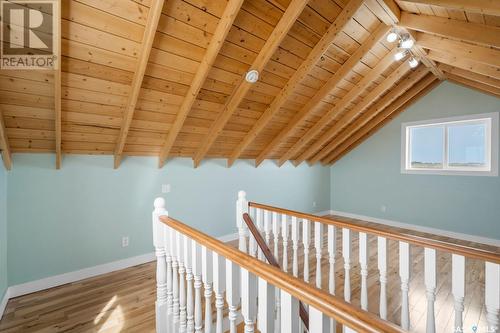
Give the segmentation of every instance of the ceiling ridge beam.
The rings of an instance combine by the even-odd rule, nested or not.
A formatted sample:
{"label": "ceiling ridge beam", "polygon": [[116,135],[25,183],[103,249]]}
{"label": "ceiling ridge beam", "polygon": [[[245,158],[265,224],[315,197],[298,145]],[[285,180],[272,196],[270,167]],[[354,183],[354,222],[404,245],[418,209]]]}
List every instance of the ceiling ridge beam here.
{"label": "ceiling ridge beam", "polygon": [[0,146],[3,162],[4,165],[7,170],[11,170],[12,166],[12,161],[10,148],[9,141],[7,135],[4,119],[3,114],[3,110],[1,106],[0,109]]}
{"label": "ceiling ridge beam", "polygon": [[206,80],[211,69],[216,59],[233,24],[236,17],[240,10],[243,0],[229,0],[219,21],[202,60],[190,85],[187,93],[178,111],[173,124],[168,132],[167,138],[161,149],[159,159],[159,167],[161,168],[165,163],[191,109],[196,100],[198,94]]}
{"label": "ceiling ridge beam", "polygon": [[[350,2],[336,18],[318,43],[314,47],[302,63],[258,120],[230,156],[228,160],[228,166],[231,166],[234,162],[253,141],[257,136],[266,126],[275,114],[279,112],[281,108],[293,93],[300,83],[307,75],[316,64],[348,22],[363,3],[363,1],[354,0]],[[378,39],[376,33],[386,29],[381,25],[369,38],[369,42],[373,39]],[[318,91],[307,105],[310,109],[316,96],[320,96],[321,91]],[[265,147],[263,154],[267,154],[266,151],[271,151],[275,144]],[[369,44],[368,40],[356,51],[354,55],[365,45]],[[305,106],[298,113],[303,113]],[[334,75],[342,70],[342,66]],[[258,157],[256,164],[260,164]]]}
{"label": "ceiling ridge beam", "polygon": [[474,89],[491,95],[496,97],[500,97],[500,88],[494,87],[474,81],[457,75],[451,74],[449,76],[449,80],[456,83],[466,87]]}
{"label": "ceiling ridge beam", "polygon": [[322,161],[323,164],[330,164],[334,163],[365,140],[368,137],[374,133],[392,119],[393,117],[402,112],[441,83],[442,81],[437,79],[434,75],[429,74],[417,84],[396,100],[358,131],[330,154],[327,158]]}
{"label": "ceiling ridge beam", "polygon": [[410,71],[410,67],[407,61],[403,61],[398,68],[389,75],[384,81],[379,84],[364,97],[350,110],[346,113],[327,130],[294,161],[294,165],[298,165],[315,154],[336,135],[340,132],[339,131],[351,121],[355,119],[362,111],[368,107],[387,90],[392,88],[394,84]]}
{"label": "ceiling ridge beam", "polygon": [[134,73],[130,92],[128,96],[127,104],[125,109],[122,123],[114,152],[114,169],[118,168],[121,162],[123,152],[137,103],[151,50],[153,45],[154,39],[163,8],[164,0],[154,0],[152,6],[150,7],[142,41],[141,50],[139,55]]}
{"label": "ceiling ridge beam", "polygon": [[487,76],[469,71],[460,68],[445,64],[440,64],[439,66],[444,72],[458,76],[487,85],[497,88],[500,88],[500,80]]}
{"label": "ceiling ridge beam", "polygon": [[482,24],[456,20],[434,16],[413,14],[408,12],[403,11],[401,14],[401,19],[399,25],[408,29],[429,33],[455,39],[462,40],[486,46],[494,46],[500,49],[500,28]]}
{"label": "ceiling ridge beam", "polygon": [[426,33],[417,32],[415,36],[418,45],[426,49],[435,50],[446,53],[449,53],[461,58],[466,58],[473,61],[497,67],[500,67],[500,51],[492,48],[476,45],[469,44],[455,40]]}
{"label": "ceiling ridge beam", "polygon": [[308,161],[311,165],[323,159],[341,144],[380,112],[390,105],[395,100],[402,95],[422,79],[429,73],[429,69],[424,66],[420,66],[416,71],[404,78],[402,82],[392,89],[383,97],[372,105],[363,115],[360,119],[353,122],[343,129],[338,136],[311,159]]}
{"label": "ceiling ridge beam", "polygon": [[62,109],[61,105],[62,93],[61,94],[62,84],[61,74],[62,68],[61,46],[62,34],[62,4],[60,1],[56,7],[55,19],[57,23],[58,34],[54,49],[56,58],[55,60],[54,83],[54,110],[55,114],[54,118],[55,122],[55,147],[56,157],[55,161],[56,169],[60,169],[62,164]]}
{"label": "ceiling ridge beam", "polygon": [[416,4],[421,4],[437,6],[446,8],[450,9],[459,10],[475,13],[485,14],[489,15],[500,16],[500,2],[496,0],[434,0],[402,0],[405,2]]}
{"label": "ceiling ridge beam", "polygon": [[288,160],[292,158],[324,128],[330,123],[334,116],[341,112],[370,85],[394,62],[394,55],[398,50],[395,48],[383,57],[374,68],[348,91],[339,101],[335,103],[333,107],[318,120],[312,127],[308,129],[306,133],[300,137],[298,141],[279,158],[278,165],[282,165]]}
{"label": "ceiling ridge beam", "polygon": [[[255,70],[261,75],[266,65],[276,51],[283,40],[307,4],[307,1],[301,0],[292,0],[292,1],[275,27],[254,61],[248,70]],[[232,115],[251,88],[253,84],[248,82],[242,77],[239,81],[238,85],[234,88],[223,109],[211,126],[208,133],[203,140],[194,157],[194,166],[197,167],[205,156],[217,138]]]}

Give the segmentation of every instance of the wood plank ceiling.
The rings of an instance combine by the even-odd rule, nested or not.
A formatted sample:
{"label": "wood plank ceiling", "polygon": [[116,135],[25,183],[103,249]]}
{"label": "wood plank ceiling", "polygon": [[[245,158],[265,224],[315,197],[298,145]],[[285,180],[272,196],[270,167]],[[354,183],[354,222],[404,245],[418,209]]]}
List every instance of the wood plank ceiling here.
{"label": "wood plank ceiling", "polygon": [[[230,166],[237,158],[254,159],[258,166],[264,159],[276,159],[280,165],[288,161],[330,164],[336,161],[445,79],[500,97],[500,5],[496,1],[441,0],[158,0],[68,0],[62,2],[61,39],[61,72],[6,70],[0,71],[0,146],[5,167],[11,168],[11,153],[36,152],[56,152],[56,166],[60,167],[62,154],[114,154],[116,168],[124,156],[158,155],[160,167],[174,157],[191,157],[197,167],[204,158],[227,158]],[[396,43],[388,43],[385,38],[392,25],[409,32],[416,41],[413,52],[420,57],[421,65],[411,70],[406,60],[395,62]],[[260,73],[258,82],[251,84],[244,80],[245,73],[253,68]]]}

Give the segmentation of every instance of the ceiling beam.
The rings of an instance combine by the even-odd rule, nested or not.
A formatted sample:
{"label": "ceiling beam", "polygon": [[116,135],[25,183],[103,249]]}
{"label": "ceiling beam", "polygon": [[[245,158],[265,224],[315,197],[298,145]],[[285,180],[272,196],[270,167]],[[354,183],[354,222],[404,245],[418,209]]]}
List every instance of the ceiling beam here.
{"label": "ceiling beam", "polygon": [[126,107],[122,123],[114,152],[114,169],[118,168],[121,162],[123,152],[134,113],[139,95],[141,90],[143,80],[154,39],[163,8],[164,0],[154,0],[149,10],[148,16],[143,36],[142,43],[133,78],[130,93],[129,93]]}
{"label": "ceiling beam", "polygon": [[400,25],[408,29],[419,31],[470,42],[477,44],[481,44],[485,46],[492,46],[500,48],[500,28],[482,24],[456,20],[434,16],[420,15],[413,14],[406,12],[401,12],[401,18]]}
{"label": "ceiling beam", "polygon": [[483,75],[475,73],[459,68],[451,66],[444,64],[440,64],[439,66],[444,72],[467,79],[480,83],[494,87],[500,88],[500,80]]}
{"label": "ceiling beam", "polygon": [[[242,141],[233,152],[228,160],[228,166],[232,165],[248,146],[266,126],[272,118],[280,109],[293,93],[302,80],[306,76],[319,60],[352,17],[357,10],[363,3],[363,1],[350,1],[349,3],[338,16],[321,39],[314,47],[309,54],[262,115]],[[300,122],[325,96],[325,91],[329,92],[352,68],[380,38],[379,35],[385,35],[387,28],[381,25],[369,38],[340,68],[334,75],[311,99],[296,115],[291,122]],[[264,150],[256,161],[256,165],[259,165],[265,157],[287,134],[282,132]]]}
{"label": "ceiling beam", "polygon": [[345,114],[319,138],[310,146],[296,159],[294,164],[298,165],[307,159],[313,156],[336,135],[340,132],[342,128],[346,126],[358,116],[362,111],[368,107],[386,91],[390,88],[405,75],[410,71],[410,67],[407,61],[404,61],[399,67],[388,76],[383,82],[379,84],[364,97],[350,110]]}
{"label": "ceiling beam", "polygon": [[54,79],[54,108],[55,116],[54,114],[55,126],[55,135],[56,169],[60,169],[62,164],[62,120],[61,97],[61,82],[62,60],[61,56],[62,22],[61,16],[62,10],[62,4],[60,1],[57,6],[56,18],[58,33],[57,40],[54,46],[54,52],[56,56],[55,62]]}
{"label": "ceiling beam", "polygon": [[398,49],[394,49],[386,55],[385,55],[373,69],[356,84],[326,113],[303,135],[299,139],[296,143],[281,156],[278,162],[280,166],[293,157],[326,126],[331,122],[333,118],[341,112],[370,85],[381,76],[394,61],[394,55]]}
{"label": "ceiling beam", "polygon": [[496,0],[436,0],[402,0],[402,2],[417,4],[431,5],[435,6],[444,7],[450,9],[465,11],[473,13],[477,13],[498,16],[500,16],[500,2]]}
{"label": "ceiling beam", "polygon": [[231,28],[244,0],[229,0],[215,30],[211,40],[201,62],[191,83],[188,91],[177,113],[175,120],[168,133],[167,138],[160,152],[159,161],[159,167],[162,168],[177,138],[192,107],[196,100],[198,94],[202,87]]}
{"label": "ceiling beam", "polygon": [[459,76],[451,74],[449,74],[448,79],[451,81],[469,88],[472,88],[482,92],[485,93],[492,95],[496,97],[500,97],[500,88],[488,85]]}
{"label": "ceiling beam", "polygon": [[[304,70],[296,80],[298,83],[316,63],[319,59],[326,51],[337,35],[343,30],[345,26],[363,3],[363,1],[355,0],[351,0],[338,16],[330,27],[328,31],[318,43],[311,52],[315,56],[309,58],[310,60],[307,70]],[[269,144],[264,149],[255,160],[255,166],[259,166],[279,143],[291,133],[295,128],[307,115],[311,110],[303,107]],[[364,51],[359,49],[346,61],[334,75],[340,79],[346,75],[357,63],[356,59],[360,60],[365,53]],[[330,84],[334,82],[338,78],[329,79]],[[291,91],[286,97],[287,97],[294,91]],[[370,39],[366,42],[371,44]],[[314,96],[319,95],[319,92]]]}
{"label": "ceiling beam", "polygon": [[448,53],[460,58],[465,58],[477,62],[497,67],[500,67],[500,51],[492,48],[462,42],[426,33],[417,32],[415,37],[418,45],[426,49],[439,51],[441,52]]}
{"label": "ceiling beam", "polygon": [[[283,40],[307,4],[307,1],[301,0],[292,0],[278,23],[267,40],[254,61],[248,70],[257,70],[261,75],[266,65],[276,51]],[[194,158],[194,167],[198,166],[222,131],[224,127],[247,93],[251,88],[253,84],[248,82],[242,77],[237,85],[234,89],[232,93],[229,97],[223,109],[211,126],[208,133],[202,141],[201,145],[197,151]]]}
{"label": "ceiling beam", "polygon": [[428,54],[429,58],[433,59],[435,61],[446,64],[463,69],[476,73],[484,75],[495,78],[500,78],[500,69],[493,66],[487,65],[469,60],[467,59],[458,57],[448,53],[443,53],[435,50],[431,50]]}
{"label": "ceiling beam", "polygon": [[0,106],[0,146],[3,162],[4,165],[7,170],[11,170],[12,166],[12,162],[9,142],[6,131],[3,115],[3,111]]}
{"label": "ceiling beam", "polygon": [[360,117],[351,123],[336,136],[332,142],[331,142],[312,158],[308,161],[311,165],[323,159],[333,151],[337,147],[362,127],[375,116],[389,105],[400,96],[402,95],[429,73],[429,69],[424,66],[419,66],[419,68],[404,78],[398,85],[394,87],[384,96],[374,104]]}
{"label": "ceiling beam", "polygon": [[422,84],[417,84],[404,94],[398,98],[363,127],[353,135],[350,136],[343,144],[338,147],[326,158],[321,162],[324,164],[331,164],[335,162],[360,144],[366,139],[390,121],[397,115],[405,110],[419,99],[424,96],[442,82],[433,75],[428,75],[422,80]]}

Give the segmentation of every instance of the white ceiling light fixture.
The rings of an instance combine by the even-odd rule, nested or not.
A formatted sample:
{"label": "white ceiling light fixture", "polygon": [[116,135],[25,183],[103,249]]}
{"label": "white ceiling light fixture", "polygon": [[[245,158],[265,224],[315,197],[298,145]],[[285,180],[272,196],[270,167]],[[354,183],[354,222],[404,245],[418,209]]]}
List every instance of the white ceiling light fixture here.
{"label": "white ceiling light fixture", "polygon": [[414,44],[414,40],[407,34],[406,34],[402,36],[401,39],[399,47],[406,49],[410,49],[412,48]]}
{"label": "white ceiling light fixture", "polygon": [[411,57],[409,60],[409,64],[411,68],[414,68],[418,66],[419,62],[415,57]]}
{"label": "white ceiling light fixture", "polygon": [[255,83],[258,81],[259,77],[259,72],[256,70],[251,70],[246,73],[245,80],[250,83]]}
{"label": "white ceiling light fixture", "polygon": [[402,50],[398,51],[398,52],[394,54],[394,58],[396,61],[400,61],[401,60],[406,56],[408,51],[404,50]]}
{"label": "white ceiling light fixture", "polygon": [[399,35],[395,29],[392,29],[386,37],[387,42],[392,43],[396,41],[399,37]]}

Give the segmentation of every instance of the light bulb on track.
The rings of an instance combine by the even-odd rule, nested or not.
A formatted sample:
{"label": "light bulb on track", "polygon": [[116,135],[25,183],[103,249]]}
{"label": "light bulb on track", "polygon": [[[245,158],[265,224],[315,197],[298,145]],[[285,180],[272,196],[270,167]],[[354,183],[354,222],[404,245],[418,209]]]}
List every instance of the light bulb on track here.
{"label": "light bulb on track", "polygon": [[419,63],[419,62],[416,58],[412,57],[411,59],[410,57],[409,64],[411,68],[413,68],[417,67]]}
{"label": "light bulb on track", "polygon": [[259,72],[256,70],[251,70],[246,73],[245,80],[250,83],[255,83],[258,81],[259,77]]}
{"label": "light bulb on track", "polygon": [[391,43],[395,42],[398,38],[399,36],[395,30],[391,30],[387,36],[386,38],[387,42]]}
{"label": "light bulb on track", "polygon": [[396,61],[400,61],[401,60],[406,56],[407,52],[406,50],[401,50],[394,54],[394,58]]}
{"label": "light bulb on track", "polygon": [[414,44],[414,40],[408,35],[404,36],[401,41],[399,46],[402,48],[406,49],[410,49],[412,48]]}

